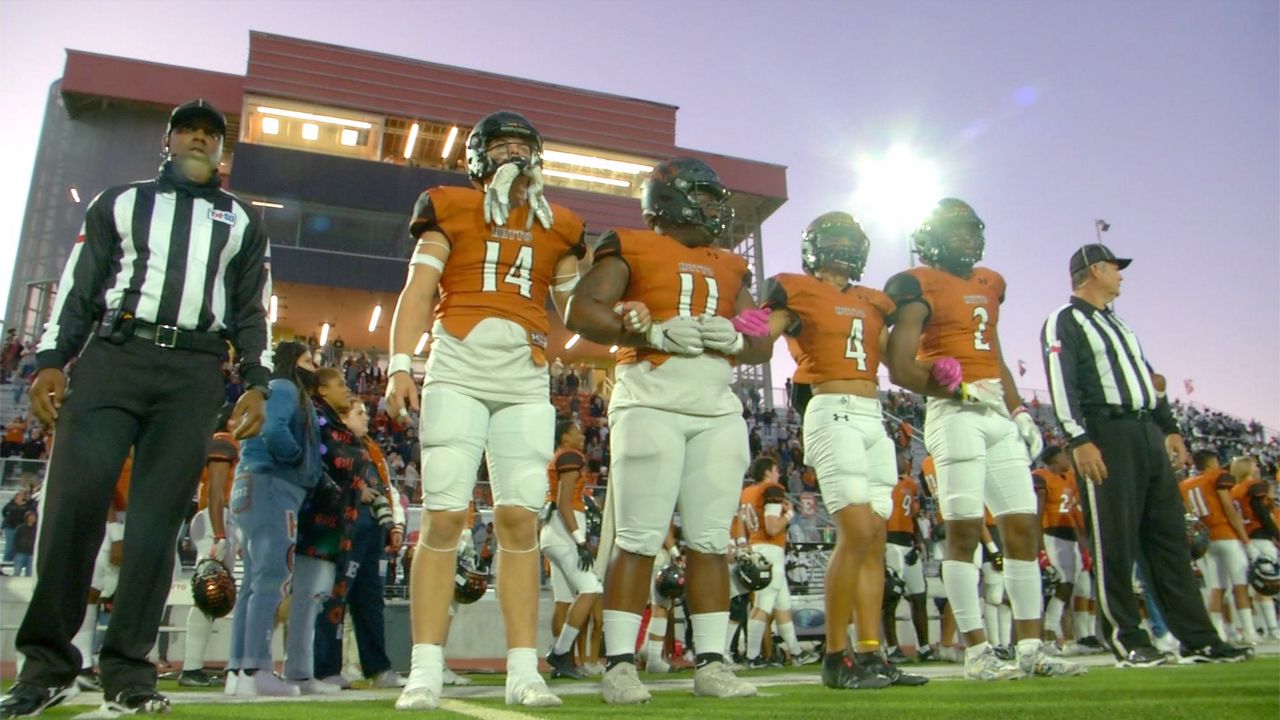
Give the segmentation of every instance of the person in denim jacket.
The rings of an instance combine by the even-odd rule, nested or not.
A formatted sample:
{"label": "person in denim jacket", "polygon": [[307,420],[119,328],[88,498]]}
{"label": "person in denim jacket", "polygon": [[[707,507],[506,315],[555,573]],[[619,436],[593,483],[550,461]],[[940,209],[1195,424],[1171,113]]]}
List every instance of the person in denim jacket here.
{"label": "person in denim jacket", "polygon": [[232,491],[230,510],[239,530],[243,555],[243,582],[236,604],[227,677],[227,694],[277,696],[299,695],[299,689],[278,679],[273,673],[271,642],[276,613],[291,577],[291,562],[296,535],[297,515],[309,491],[315,487],[322,474],[319,427],[309,396],[314,384],[315,365],[305,345],[283,341],[276,346],[276,360],[262,433],[244,441]]}

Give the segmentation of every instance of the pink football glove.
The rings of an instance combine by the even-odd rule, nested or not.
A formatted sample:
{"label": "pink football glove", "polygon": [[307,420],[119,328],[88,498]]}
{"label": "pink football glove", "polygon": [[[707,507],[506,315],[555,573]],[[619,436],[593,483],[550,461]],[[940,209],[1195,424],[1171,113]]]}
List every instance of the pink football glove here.
{"label": "pink football glove", "polygon": [[734,328],[743,335],[752,336],[765,336],[769,334],[769,327],[768,323],[771,312],[769,308],[744,310],[731,320]]}
{"label": "pink football glove", "polygon": [[934,362],[930,372],[932,379],[949,391],[954,392],[960,385],[963,379],[963,372],[959,361],[952,357],[945,357]]}

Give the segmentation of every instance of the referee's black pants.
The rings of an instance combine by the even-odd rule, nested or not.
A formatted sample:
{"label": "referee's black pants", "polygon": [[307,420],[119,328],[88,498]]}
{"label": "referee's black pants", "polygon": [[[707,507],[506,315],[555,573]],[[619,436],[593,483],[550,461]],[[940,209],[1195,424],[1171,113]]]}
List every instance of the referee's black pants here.
{"label": "referee's black pants", "polygon": [[131,447],[134,453],[121,568],[110,620],[99,659],[105,697],[112,699],[123,689],[141,685],[155,687],[156,671],[147,656],[154,644],[171,583],[178,530],[197,486],[220,405],[225,397],[220,358],[213,355],[159,347],[134,337],[118,345],[94,337],[70,373],[67,396],[56,423],[54,441],[42,494],[34,592],[16,639],[17,649],[26,656],[19,680],[48,687],[72,682],[81,666],[81,657],[70,641],[83,621],[95,559],[105,534],[105,522],[118,475]]}
{"label": "referee's black pants", "polygon": [[1078,477],[1082,497],[1087,497],[1086,516],[1093,544],[1101,627],[1120,656],[1138,647],[1151,647],[1151,638],[1141,627],[1137,598],[1133,590],[1134,562],[1141,563],[1145,571],[1145,591],[1153,594],[1170,630],[1186,647],[1201,648],[1218,640],[1194,580],[1184,518],[1184,509],[1160,429],[1152,421],[1133,418],[1086,418],[1086,430],[1100,450],[1109,476],[1100,486]]}

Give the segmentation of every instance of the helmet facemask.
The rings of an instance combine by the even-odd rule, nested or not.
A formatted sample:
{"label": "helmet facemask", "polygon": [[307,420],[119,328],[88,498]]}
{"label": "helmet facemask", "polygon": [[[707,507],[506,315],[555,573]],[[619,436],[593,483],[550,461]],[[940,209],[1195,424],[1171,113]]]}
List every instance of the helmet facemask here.
{"label": "helmet facemask", "polygon": [[968,204],[958,200],[945,198],[913,235],[916,252],[926,264],[946,270],[956,274],[965,275],[983,258],[985,246],[985,225]]}
{"label": "helmet facemask", "polygon": [[802,238],[802,266],[805,272],[815,276],[822,269],[834,270],[846,275],[850,280],[860,280],[869,254],[869,239],[852,218],[823,222],[821,218],[808,227]]}

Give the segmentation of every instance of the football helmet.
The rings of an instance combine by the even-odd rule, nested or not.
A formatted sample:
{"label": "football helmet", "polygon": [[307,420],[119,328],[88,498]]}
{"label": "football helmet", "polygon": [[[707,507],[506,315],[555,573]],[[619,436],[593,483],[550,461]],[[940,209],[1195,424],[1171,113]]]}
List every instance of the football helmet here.
{"label": "football helmet", "polygon": [[602,512],[594,502],[587,502],[585,513],[587,535],[592,536],[599,537],[602,530]]}
{"label": "football helmet", "polygon": [[1252,588],[1259,594],[1265,596],[1274,596],[1280,593],[1280,565],[1274,560],[1265,556],[1259,556],[1252,561],[1249,568],[1249,582]]}
{"label": "football helmet", "polygon": [[1192,560],[1202,559],[1208,551],[1210,544],[1209,532],[1206,525],[1194,515],[1188,513],[1185,517],[1187,534]]}
{"label": "football helmet", "polygon": [[821,267],[838,266],[853,280],[860,279],[869,254],[869,239],[856,219],[846,212],[831,211],[819,216],[808,225],[802,234],[801,243],[802,269],[809,274],[814,276]]}
{"label": "football helmet", "polygon": [[761,590],[769,586],[773,579],[773,570],[772,563],[758,552],[746,552],[738,554],[733,570],[734,574],[741,587],[749,591],[756,591]]}
{"label": "football helmet", "polygon": [[488,581],[487,575],[477,571],[467,564],[459,557],[456,569],[454,595],[455,600],[461,604],[471,604],[482,598],[487,591]]}
{"label": "football helmet", "polygon": [[236,582],[230,570],[220,561],[206,557],[197,564],[191,582],[191,587],[194,605],[212,620],[227,616],[233,609],[237,598]]}
{"label": "football helmet", "polygon": [[906,592],[906,584],[897,571],[892,568],[885,566],[885,573],[883,603],[884,608],[896,607],[896,605]]}
{"label": "football helmet", "polygon": [[543,141],[539,131],[523,116],[513,111],[499,111],[486,116],[476,124],[468,135],[466,147],[466,158],[468,174],[472,181],[482,183],[494,173],[501,163],[495,162],[488,154],[487,147],[493,139],[503,137],[517,138],[527,141],[531,148],[531,156],[527,162],[522,159],[516,159],[512,161],[531,167],[542,165],[542,155]]}
{"label": "football helmet", "polygon": [[656,577],[654,582],[655,590],[660,597],[669,600],[677,600],[683,596],[686,583],[685,569],[677,563],[671,563],[662,569]]}
{"label": "football helmet", "polygon": [[957,274],[967,275],[974,265],[982,259],[985,245],[984,233],[985,225],[970,205],[961,200],[953,198],[943,198],[912,235],[915,251],[925,264]]}
{"label": "football helmet", "polygon": [[[642,184],[641,204],[643,216],[650,225],[659,224],[691,225],[703,228],[715,241],[726,234],[733,223],[734,212],[729,203],[731,194],[714,171],[704,162],[695,158],[681,157],[659,162]],[[710,197],[712,204],[706,205],[697,197],[697,193],[704,193]],[[707,213],[714,207],[715,212]]]}
{"label": "football helmet", "polygon": [[1063,581],[1062,573],[1055,567],[1051,565],[1047,565],[1041,568],[1041,576],[1042,594],[1045,599],[1051,598]]}

